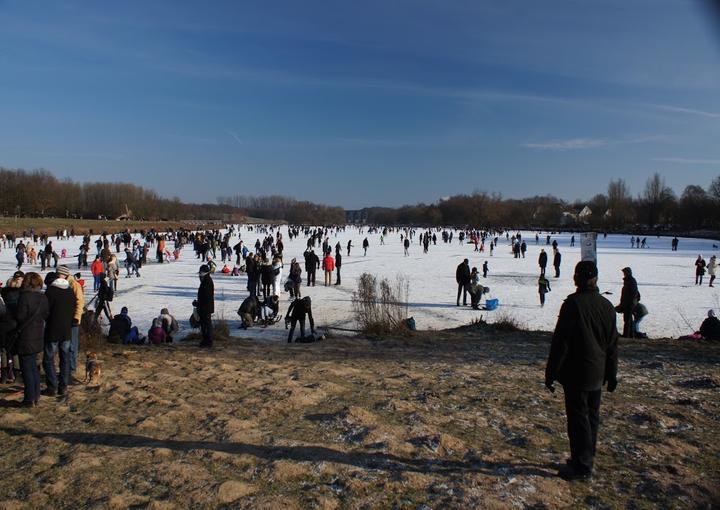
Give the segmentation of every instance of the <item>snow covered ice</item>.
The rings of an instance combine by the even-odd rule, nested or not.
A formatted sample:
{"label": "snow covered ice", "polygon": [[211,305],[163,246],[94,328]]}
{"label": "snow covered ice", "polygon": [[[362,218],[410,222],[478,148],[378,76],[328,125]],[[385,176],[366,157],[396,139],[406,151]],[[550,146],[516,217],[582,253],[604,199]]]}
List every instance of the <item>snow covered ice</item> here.
{"label": "snow covered ice", "polygon": [[[455,233],[452,243],[444,244],[438,232],[438,245],[431,245],[426,255],[419,241],[420,229],[411,244],[409,257],[404,256],[399,231],[385,236],[385,245],[380,245],[380,234],[361,234],[353,227],[330,236],[331,247],[339,241],[342,248],[342,285],[325,287],[322,283],[322,271],[318,270],[317,287],[306,288],[303,255],[306,245],[306,237],[289,240],[286,227],[282,227],[284,250],[283,284],[288,275],[290,259],[297,258],[303,268],[302,296],[311,296],[316,324],[320,327],[331,326],[352,329],[352,297],[359,275],[366,272],[392,280],[401,273],[409,280],[409,315],[414,316],[418,329],[445,329],[468,324],[481,316],[490,323],[503,315],[515,318],[523,328],[552,331],[564,296],[574,291],[572,272],[580,257],[579,234],[574,247],[570,248],[570,234],[554,235],[562,255],[561,277],[556,279],[552,265],[552,247],[545,244],[545,233],[536,246],[533,232],[520,232],[529,247],[524,259],[513,259],[509,241],[502,236],[491,258],[487,245],[484,253],[475,253],[473,244],[460,244]],[[632,267],[643,301],[649,311],[640,328],[652,338],[683,336],[697,329],[710,308],[720,308],[720,296],[715,288],[708,288],[708,274],[702,287],[694,285],[694,261],[700,253],[706,260],[718,250],[712,246],[718,241],[681,238],[678,251],[671,252],[671,237],[648,237],[649,249],[631,248],[629,235],[598,235],[599,287],[613,304],[618,304],[622,285],[622,267]],[[124,254],[120,252],[121,275],[112,308],[114,314],[126,305],[134,324],[145,334],[162,307],[167,307],[181,323],[181,337],[189,331],[188,321],[199,282],[197,273],[200,263],[190,246],[185,246],[179,261],[162,264],[150,262],[142,268],[140,278],[124,278]],[[284,342],[287,334],[282,321],[271,327],[240,330],[237,309],[247,294],[245,276],[235,277],[218,273],[223,264],[218,260],[218,271],[212,276],[215,282],[216,318],[228,319],[232,335]],[[499,298],[500,305],[496,311],[477,311],[455,304],[457,289],[454,270],[465,257],[480,271],[485,260],[489,265],[488,279],[480,279],[491,291],[488,297]],[[537,284],[539,272],[537,260],[541,247],[550,255],[547,273],[552,287],[544,308],[539,307]],[[67,249],[68,257],[60,261],[77,272],[77,249],[81,242],[80,236],[69,240],[51,239],[56,252]],[[5,247],[0,254],[0,275],[5,282],[15,270],[14,249]],[[240,234],[250,250],[262,235],[241,227]],[[88,268],[81,271],[86,281],[86,302],[93,296],[91,275]],[[281,293],[281,314],[288,308],[289,295]],[[366,236],[371,244],[367,256],[363,256],[362,241]],[[346,256],[346,244],[351,238],[353,245],[350,257]],[[39,271],[39,267],[26,264],[21,269]],[[622,317],[618,314],[618,328],[622,330]],[[154,260],[154,248],[147,257]]]}

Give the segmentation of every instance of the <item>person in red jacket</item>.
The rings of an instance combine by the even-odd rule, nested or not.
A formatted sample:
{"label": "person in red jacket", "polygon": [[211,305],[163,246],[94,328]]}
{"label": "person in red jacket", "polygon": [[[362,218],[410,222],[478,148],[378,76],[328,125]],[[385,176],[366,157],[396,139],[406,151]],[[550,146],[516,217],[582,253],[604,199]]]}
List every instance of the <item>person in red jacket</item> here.
{"label": "person in red jacket", "polygon": [[323,260],[323,266],[325,278],[325,286],[332,285],[332,274],[335,268],[335,261],[333,257],[328,252]]}
{"label": "person in red jacket", "polygon": [[93,290],[96,291],[99,289],[100,283],[100,275],[105,272],[104,264],[98,254],[95,259],[91,265],[91,273],[94,278],[94,285]]}

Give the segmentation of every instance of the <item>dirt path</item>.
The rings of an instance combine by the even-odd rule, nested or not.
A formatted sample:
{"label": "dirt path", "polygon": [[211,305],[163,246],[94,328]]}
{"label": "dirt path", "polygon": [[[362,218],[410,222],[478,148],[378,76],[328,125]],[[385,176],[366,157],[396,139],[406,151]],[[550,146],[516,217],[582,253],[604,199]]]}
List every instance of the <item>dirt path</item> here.
{"label": "dirt path", "polygon": [[241,341],[225,342],[207,353],[192,346],[103,350],[103,383],[99,389],[75,387],[65,403],[44,398],[39,408],[30,411],[11,408],[12,388],[3,388],[0,428],[3,450],[0,466],[0,508],[212,508],[220,506],[239,508],[547,508],[589,506],[600,508],[708,507],[718,503],[720,444],[720,345],[683,345],[678,342],[622,343],[619,387],[615,395],[604,395],[596,478],[589,484],[569,484],[553,476],[568,452],[561,394],[549,395],[541,383],[549,338],[542,334],[484,334],[467,329],[453,332],[423,333],[412,339],[375,342],[351,339],[330,339],[320,344],[280,346]]}

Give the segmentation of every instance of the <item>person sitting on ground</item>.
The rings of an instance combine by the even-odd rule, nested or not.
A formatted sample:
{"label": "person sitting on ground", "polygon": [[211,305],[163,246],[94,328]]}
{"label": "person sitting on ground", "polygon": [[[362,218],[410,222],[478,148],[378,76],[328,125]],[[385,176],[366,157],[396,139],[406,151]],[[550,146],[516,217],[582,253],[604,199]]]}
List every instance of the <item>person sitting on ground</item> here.
{"label": "person sitting on ground", "polygon": [[707,318],[703,322],[700,327],[699,332],[704,339],[709,340],[720,340],[720,320],[716,316],[714,310],[710,309],[707,314]]}
{"label": "person sitting on ground", "polygon": [[167,335],[162,326],[162,320],[159,318],[155,318],[152,323],[152,325],[148,332],[148,339],[149,343],[156,344],[161,344],[167,342]]}
{"label": "person sitting on ground", "polygon": [[297,322],[300,321],[300,337],[298,340],[305,338],[305,317],[308,316],[312,335],[315,336],[315,326],[311,308],[312,303],[310,297],[308,296],[302,298],[296,299],[291,303],[286,316],[286,326],[289,322],[290,329],[288,337],[288,343],[292,342],[295,329]]}
{"label": "person sitting on ground", "polygon": [[478,310],[480,301],[484,291],[484,287],[480,284],[480,276],[476,267],[473,267],[471,271],[469,289],[470,294],[471,298],[471,305],[473,309]]}
{"label": "person sitting on ground", "polygon": [[168,308],[163,308],[160,313],[159,319],[160,319],[162,327],[166,335],[166,342],[171,343],[173,340],[173,336],[179,332],[179,325],[177,321],[174,316],[170,314]]}
{"label": "person sitting on ground", "polygon": [[640,331],[640,324],[644,318],[648,315],[648,310],[646,306],[641,302],[639,300],[633,311],[634,324],[635,332],[635,337],[642,339],[648,339],[647,334]]}
{"label": "person sitting on ground", "polygon": [[260,302],[257,296],[253,295],[249,295],[242,303],[238,310],[238,314],[241,318],[241,329],[246,329],[253,326],[255,321],[258,316],[260,308]]}
{"label": "person sitting on ground", "polygon": [[231,271],[227,265],[228,264],[224,264],[222,270],[220,271],[224,274],[229,274]]}
{"label": "person sitting on ground", "polygon": [[265,298],[260,309],[261,319],[265,325],[269,325],[273,324],[281,318],[278,316],[279,308],[279,298],[276,294]]}
{"label": "person sitting on ground", "polygon": [[132,321],[128,314],[128,307],[122,307],[120,314],[114,315],[110,322],[110,329],[108,335],[108,341],[112,343],[133,344],[139,344],[143,342],[136,327],[132,325]]}

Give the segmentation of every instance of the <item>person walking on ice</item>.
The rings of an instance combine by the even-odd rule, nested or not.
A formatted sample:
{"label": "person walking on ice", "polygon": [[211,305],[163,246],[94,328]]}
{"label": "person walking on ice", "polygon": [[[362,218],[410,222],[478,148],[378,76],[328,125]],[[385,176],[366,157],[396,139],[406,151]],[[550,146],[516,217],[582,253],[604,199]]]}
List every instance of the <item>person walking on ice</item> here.
{"label": "person walking on ice", "polygon": [[702,256],[698,254],[698,257],[695,263],[696,270],[695,275],[695,285],[703,285],[703,277],[705,273],[706,263]]}
{"label": "person walking on ice", "polygon": [[551,291],[550,283],[548,279],[547,279],[545,275],[540,275],[538,282],[538,289],[540,302],[540,306],[544,308],[545,300],[545,294]]}

